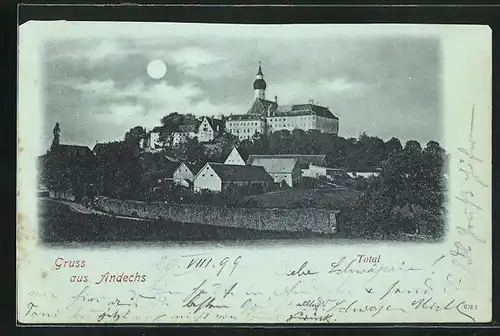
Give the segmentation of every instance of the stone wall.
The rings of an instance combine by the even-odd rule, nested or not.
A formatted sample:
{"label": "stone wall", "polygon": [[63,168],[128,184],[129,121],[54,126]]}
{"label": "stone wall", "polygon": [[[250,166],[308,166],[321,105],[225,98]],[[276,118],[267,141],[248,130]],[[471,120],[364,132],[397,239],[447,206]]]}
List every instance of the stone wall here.
{"label": "stone wall", "polygon": [[238,227],[263,230],[298,231],[310,231],[318,233],[331,233],[335,222],[334,210],[311,208],[293,209],[271,208],[232,208],[193,204],[166,204],[162,202],[123,201],[104,197],[97,197],[95,206],[102,211],[117,215],[143,218],[148,219],[167,219],[178,222],[205,224],[217,226]]}

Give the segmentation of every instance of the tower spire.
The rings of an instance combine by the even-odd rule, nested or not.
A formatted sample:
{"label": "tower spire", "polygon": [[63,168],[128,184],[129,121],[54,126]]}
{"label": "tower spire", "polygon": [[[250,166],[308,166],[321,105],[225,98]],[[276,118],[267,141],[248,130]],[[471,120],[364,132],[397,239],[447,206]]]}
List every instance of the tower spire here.
{"label": "tower spire", "polygon": [[259,64],[258,73],[256,74],[256,78],[253,84],[254,94],[255,97],[261,99],[265,99],[266,82],[264,81],[261,63],[259,60]]}
{"label": "tower spire", "polygon": [[257,62],[259,63],[258,71],[257,75],[263,76],[261,65],[261,61]]}

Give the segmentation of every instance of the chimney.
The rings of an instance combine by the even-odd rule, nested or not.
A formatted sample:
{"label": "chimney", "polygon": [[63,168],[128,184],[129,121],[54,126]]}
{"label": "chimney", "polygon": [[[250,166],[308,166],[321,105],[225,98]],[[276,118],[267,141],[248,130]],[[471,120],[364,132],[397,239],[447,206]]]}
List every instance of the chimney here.
{"label": "chimney", "polygon": [[275,98],[275,102],[277,105],[278,101],[278,98],[276,94],[274,98]]}

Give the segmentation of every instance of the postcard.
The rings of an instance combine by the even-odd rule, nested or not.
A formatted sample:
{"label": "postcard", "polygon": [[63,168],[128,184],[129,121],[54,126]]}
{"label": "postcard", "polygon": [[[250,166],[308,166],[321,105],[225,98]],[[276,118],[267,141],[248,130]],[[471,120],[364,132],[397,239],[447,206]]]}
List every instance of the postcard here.
{"label": "postcard", "polygon": [[19,324],[260,324],[273,323],[290,324],[490,322],[492,313],[491,198],[491,170],[492,58],[491,29],[478,25],[308,24],[274,25],[113,22],[29,21],[19,27],[17,190],[17,315]]}

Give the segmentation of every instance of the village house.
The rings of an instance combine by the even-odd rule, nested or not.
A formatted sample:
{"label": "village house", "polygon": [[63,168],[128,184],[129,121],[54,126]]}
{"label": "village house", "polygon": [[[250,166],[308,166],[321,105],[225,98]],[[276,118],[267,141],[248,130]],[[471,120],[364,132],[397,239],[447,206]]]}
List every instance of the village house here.
{"label": "village house", "polygon": [[324,166],[326,157],[326,155],[312,155],[290,154],[271,154],[267,155],[250,155],[247,160],[247,165],[252,165],[253,160],[258,158],[263,159],[263,158],[286,159],[297,159],[297,164],[301,170],[301,175],[304,177],[309,177],[309,167],[311,164],[319,166]]}
{"label": "village house", "polygon": [[249,164],[252,166],[258,166],[263,167],[266,172],[273,178],[274,182],[282,186],[286,183],[289,187],[293,187],[300,183],[301,177],[301,171],[297,159],[293,158],[286,158],[264,157],[253,157]]}
{"label": "village house", "polygon": [[40,178],[40,183],[46,186],[49,191],[49,197],[57,199],[63,199],[73,201],[79,201],[85,196],[94,192],[96,179],[95,174],[96,158],[93,152],[87,146],[69,145],[60,144],[46,154],[39,158],[41,167]]}
{"label": "village house", "polygon": [[188,187],[193,184],[194,178],[197,173],[202,167],[202,165],[194,165],[185,163],[181,163],[174,172],[173,175],[173,179],[176,184]]}
{"label": "village house", "polygon": [[188,125],[180,125],[176,131],[167,131],[165,126],[158,126],[153,128],[144,139],[141,139],[140,144],[140,148],[150,151],[158,150],[164,147],[170,147],[177,146],[188,141],[190,139],[197,138],[201,142],[210,142],[219,136],[224,131],[224,122],[222,119],[218,119],[214,117],[202,117],[201,124],[197,129],[195,125],[186,124]]}
{"label": "village house", "polygon": [[349,177],[345,169],[343,168],[331,168],[317,165],[313,164],[310,164],[308,168],[308,169],[303,171],[303,176],[305,176],[313,178],[318,178],[321,176],[325,177],[330,178]]}
{"label": "village house", "polygon": [[166,131],[164,126],[156,126],[158,127],[154,127],[150,132],[149,131],[147,137],[141,140],[140,145],[141,148],[153,151],[157,150],[162,148],[164,144],[160,139],[161,138],[161,134],[165,134],[167,132]]}
{"label": "village house", "polygon": [[198,129],[197,135],[199,142],[210,142],[220,134],[222,133],[224,128],[224,124],[223,120],[214,118],[207,117],[203,117],[202,121]]}
{"label": "village house", "polygon": [[145,138],[140,140],[140,148],[150,151],[155,151],[160,149],[166,146],[170,147],[179,145],[186,142],[188,139],[195,138],[197,135],[196,131],[198,131],[194,125],[180,125],[177,131],[173,132],[167,131],[165,126],[159,126],[155,127],[149,132]]}
{"label": "village house", "polygon": [[269,191],[272,188],[273,180],[266,172],[263,167],[257,166],[227,165],[219,163],[213,163],[209,162],[204,165],[202,169],[198,172],[194,178],[194,191],[199,192],[203,190],[213,191],[217,192],[237,190],[241,188],[257,189],[261,192]]}
{"label": "village house", "polygon": [[197,137],[196,128],[194,125],[180,125],[179,127],[179,131],[175,132],[172,133],[171,145],[173,146],[177,146],[188,141],[188,140]]}
{"label": "village house", "polygon": [[224,163],[224,164],[229,165],[246,165],[246,163],[242,156],[236,147],[234,147],[226,159]]}

